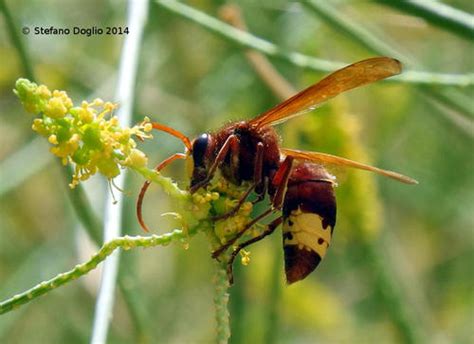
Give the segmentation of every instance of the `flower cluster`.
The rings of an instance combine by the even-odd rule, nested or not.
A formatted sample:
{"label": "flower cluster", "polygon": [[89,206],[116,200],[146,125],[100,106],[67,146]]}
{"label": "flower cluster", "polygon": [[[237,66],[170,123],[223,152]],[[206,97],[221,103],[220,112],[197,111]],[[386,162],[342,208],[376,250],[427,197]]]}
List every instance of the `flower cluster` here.
{"label": "flower cluster", "polygon": [[32,128],[41,135],[47,138],[49,143],[53,145],[50,150],[53,154],[62,159],[63,164],[74,164],[74,174],[70,187],[74,188],[80,181],[86,180],[98,171],[109,179],[116,177],[120,172],[120,167],[140,168],[147,165],[147,158],[144,153],[136,148],[136,143],[132,137],[135,136],[141,140],[151,137],[148,133],[153,129],[147,117],[142,123],[131,128],[121,128],[117,117],[112,115],[117,104],[96,99],[90,103],[85,101],[79,106],[75,106],[65,91],[56,90],[52,92],[44,85],[38,85],[26,79],[19,79],[14,90],[15,94],[19,97],[26,111],[42,116],[34,120]]}

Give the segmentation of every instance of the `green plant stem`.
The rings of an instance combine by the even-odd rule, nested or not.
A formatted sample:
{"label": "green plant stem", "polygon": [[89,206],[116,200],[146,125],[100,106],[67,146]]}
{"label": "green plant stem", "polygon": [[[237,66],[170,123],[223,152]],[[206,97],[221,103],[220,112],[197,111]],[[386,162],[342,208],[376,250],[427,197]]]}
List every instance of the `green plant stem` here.
{"label": "green plant stem", "polygon": [[230,337],[230,318],[228,309],[229,295],[228,291],[229,285],[226,269],[226,265],[221,263],[216,263],[216,271],[214,280],[215,290],[214,300],[216,317],[217,344],[227,344]]}
{"label": "green plant stem", "polygon": [[147,237],[137,236],[133,237],[127,236],[114,239],[103,245],[101,249],[86,262],[75,266],[72,270],[62,273],[51,279],[40,283],[32,288],[0,303],[0,314],[11,311],[24,304],[28,303],[37,298],[51,291],[56,288],[74,280],[86,274],[95,268],[118,248],[126,250],[138,247],[145,247],[166,246],[172,242],[186,237],[182,230],[175,230],[172,232],[161,235],[152,235]]}
{"label": "green plant stem", "polygon": [[16,48],[19,55],[21,61],[21,65],[23,66],[26,77],[31,80],[34,80],[34,72],[24,45],[21,37],[19,34],[20,30],[16,26],[15,22],[4,0],[0,0],[0,10],[3,12],[8,32],[11,40],[13,44]]}
{"label": "green plant stem", "polygon": [[380,54],[396,58],[400,60],[406,64],[409,59],[397,49],[393,47],[384,40],[380,39],[377,37],[364,27],[355,22],[333,7],[325,1],[311,0],[301,1],[301,4],[325,21],[331,26],[336,28],[345,35],[367,48]]}
{"label": "green plant stem", "polygon": [[449,31],[459,36],[470,40],[474,40],[474,16],[455,8],[449,6],[440,2],[431,0],[412,0],[404,1],[382,0],[376,0],[377,2],[397,9],[402,11],[422,18],[433,25]]}
{"label": "green plant stem", "polygon": [[[276,45],[253,35],[245,31],[239,30],[215,18],[182,3],[172,0],[155,0],[156,3],[164,8],[193,22],[224,38],[233,43],[259,51],[269,56],[282,59],[296,66],[321,72],[329,72],[347,65],[341,62],[336,62],[320,59],[299,53],[287,51]],[[460,86],[464,87],[474,85],[474,74],[454,74],[434,73],[409,70],[398,76],[390,78],[390,81],[427,85],[443,85]]]}

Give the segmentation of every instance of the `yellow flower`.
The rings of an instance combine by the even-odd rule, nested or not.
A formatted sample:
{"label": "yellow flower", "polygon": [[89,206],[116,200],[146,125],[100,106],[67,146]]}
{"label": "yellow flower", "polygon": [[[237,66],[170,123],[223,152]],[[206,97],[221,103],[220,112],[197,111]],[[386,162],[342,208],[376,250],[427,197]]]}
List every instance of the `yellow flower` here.
{"label": "yellow flower", "polygon": [[241,250],[240,253],[242,257],[241,260],[242,265],[247,266],[250,262],[250,252],[243,250]]}
{"label": "yellow flower", "polygon": [[52,144],[57,145],[58,143],[56,135],[53,134],[48,137],[48,142]]}
{"label": "yellow flower", "polygon": [[[120,167],[128,167],[137,169],[146,167],[148,160],[145,154],[136,148],[136,143],[132,137],[137,136],[141,140],[152,136],[148,133],[152,128],[148,117],[140,124],[130,128],[120,126],[119,119],[111,115],[118,105],[111,102],[106,102],[98,98],[91,102],[83,101],[80,107],[75,107],[66,92],[58,90],[51,91],[44,85],[38,85],[25,79],[19,79],[16,84],[15,92],[27,111],[42,114],[42,118],[35,118],[31,128],[47,139],[54,146],[49,149],[53,154],[60,158],[63,164],[73,164],[75,172],[70,186],[73,187],[81,181],[86,180],[96,172],[100,172],[108,178],[113,178],[120,173]],[[213,197],[209,196],[199,201],[205,203]]]}
{"label": "yellow flower", "polygon": [[78,110],[78,116],[80,120],[84,123],[88,123],[92,122],[94,118],[94,114],[93,109],[87,105],[85,106],[81,106]]}
{"label": "yellow flower", "polygon": [[141,151],[136,149],[132,149],[129,155],[125,160],[124,165],[131,167],[138,168],[144,167],[148,164],[148,159],[145,154]]}
{"label": "yellow flower", "polygon": [[44,109],[44,114],[49,117],[54,118],[61,118],[65,116],[67,112],[68,109],[64,103],[62,98],[57,97],[54,97],[50,98],[47,104]]}

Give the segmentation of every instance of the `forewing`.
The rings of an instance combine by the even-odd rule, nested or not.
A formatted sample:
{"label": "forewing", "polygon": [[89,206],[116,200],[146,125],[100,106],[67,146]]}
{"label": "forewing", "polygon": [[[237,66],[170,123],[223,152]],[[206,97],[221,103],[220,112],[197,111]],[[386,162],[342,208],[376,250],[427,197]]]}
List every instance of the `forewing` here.
{"label": "forewing", "polygon": [[385,170],[358,162],[344,158],[325,153],[305,151],[282,148],[281,153],[286,156],[291,156],[298,160],[309,161],[326,165],[326,164],[359,169],[373,172],[396,180],[408,184],[419,184],[416,180],[398,173],[396,172]]}
{"label": "forewing", "polygon": [[282,122],[288,119],[302,114],[315,109],[318,105],[339,94],[357,87],[361,86],[401,73],[401,65],[398,60],[387,57],[377,57],[368,59],[355,63],[334,72],[320,81],[253,119],[248,122],[252,125],[258,127],[266,125],[274,125]]}

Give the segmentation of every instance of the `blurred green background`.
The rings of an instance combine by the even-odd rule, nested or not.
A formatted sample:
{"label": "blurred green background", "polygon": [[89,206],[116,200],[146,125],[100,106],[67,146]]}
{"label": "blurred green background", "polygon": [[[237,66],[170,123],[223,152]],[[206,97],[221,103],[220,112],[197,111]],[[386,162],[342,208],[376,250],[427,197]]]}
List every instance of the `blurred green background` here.
{"label": "blurred green background", "polygon": [[[251,265],[243,267],[236,261],[236,282],[231,291],[231,343],[464,343],[474,342],[473,253],[473,119],[473,88],[393,82],[382,82],[338,97],[320,109],[278,127],[284,146],[337,154],[401,172],[420,180],[419,186],[408,186],[363,172],[338,171],[338,218],[332,246],[319,268],[305,280],[287,288],[284,282],[280,231],[251,248]],[[0,160],[0,297],[1,301],[85,260],[97,249],[84,232],[67,196],[70,192],[60,166],[48,152],[48,145],[31,131],[32,118],[25,113],[11,91],[17,78],[28,76],[3,11],[0,21]],[[243,48],[152,2],[140,56],[134,112],[135,122],[146,116],[182,131],[191,137],[235,119],[248,119],[281,101],[248,63]],[[443,28],[443,23],[430,23],[419,16],[372,1],[331,1],[330,12],[291,1],[242,1],[238,2],[250,32],[285,49],[332,61],[353,62],[384,53],[363,39],[358,31],[342,29],[348,23],[365,30],[412,63],[406,68],[441,73],[465,74],[474,72],[473,38]],[[112,343],[211,343],[214,337],[213,276],[214,268],[205,237],[194,237],[188,251],[179,246],[125,252],[122,256],[120,284],[108,341]],[[123,36],[55,36],[21,35],[21,27],[125,26],[126,1],[43,1],[5,1],[17,34],[22,40],[37,82],[68,92],[75,102],[98,97],[112,101]],[[83,343],[90,339],[99,274],[93,273],[0,318],[0,343]],[[173,228],[174,223],[160,214],[173,209],[160,189],[153,186],[145,199],[145,219],[160,234]],[[281,59],[270,59],[276,69],[298,90],[320,79],[325,73],[304,69]],[[142,179],[137,175],[130,175],[125,191],[127,203],[123,233],[133,235],[143,235],[135,218],[134,204]],[[178,140],[156,133],[154,141],[141,145],[154,164],[176,151],[183,150]],[[103,179],[95,178],[85,185],[90,200],[100,218],[107,187]],[[197,0],[186,3],[216,18],[225,1]],[[185,182],[184,164],[177,162],[164,173]],[[472,15],[474,6],[471,0],[443,1]],[[328,12],[343,17],[334,21]]]}

